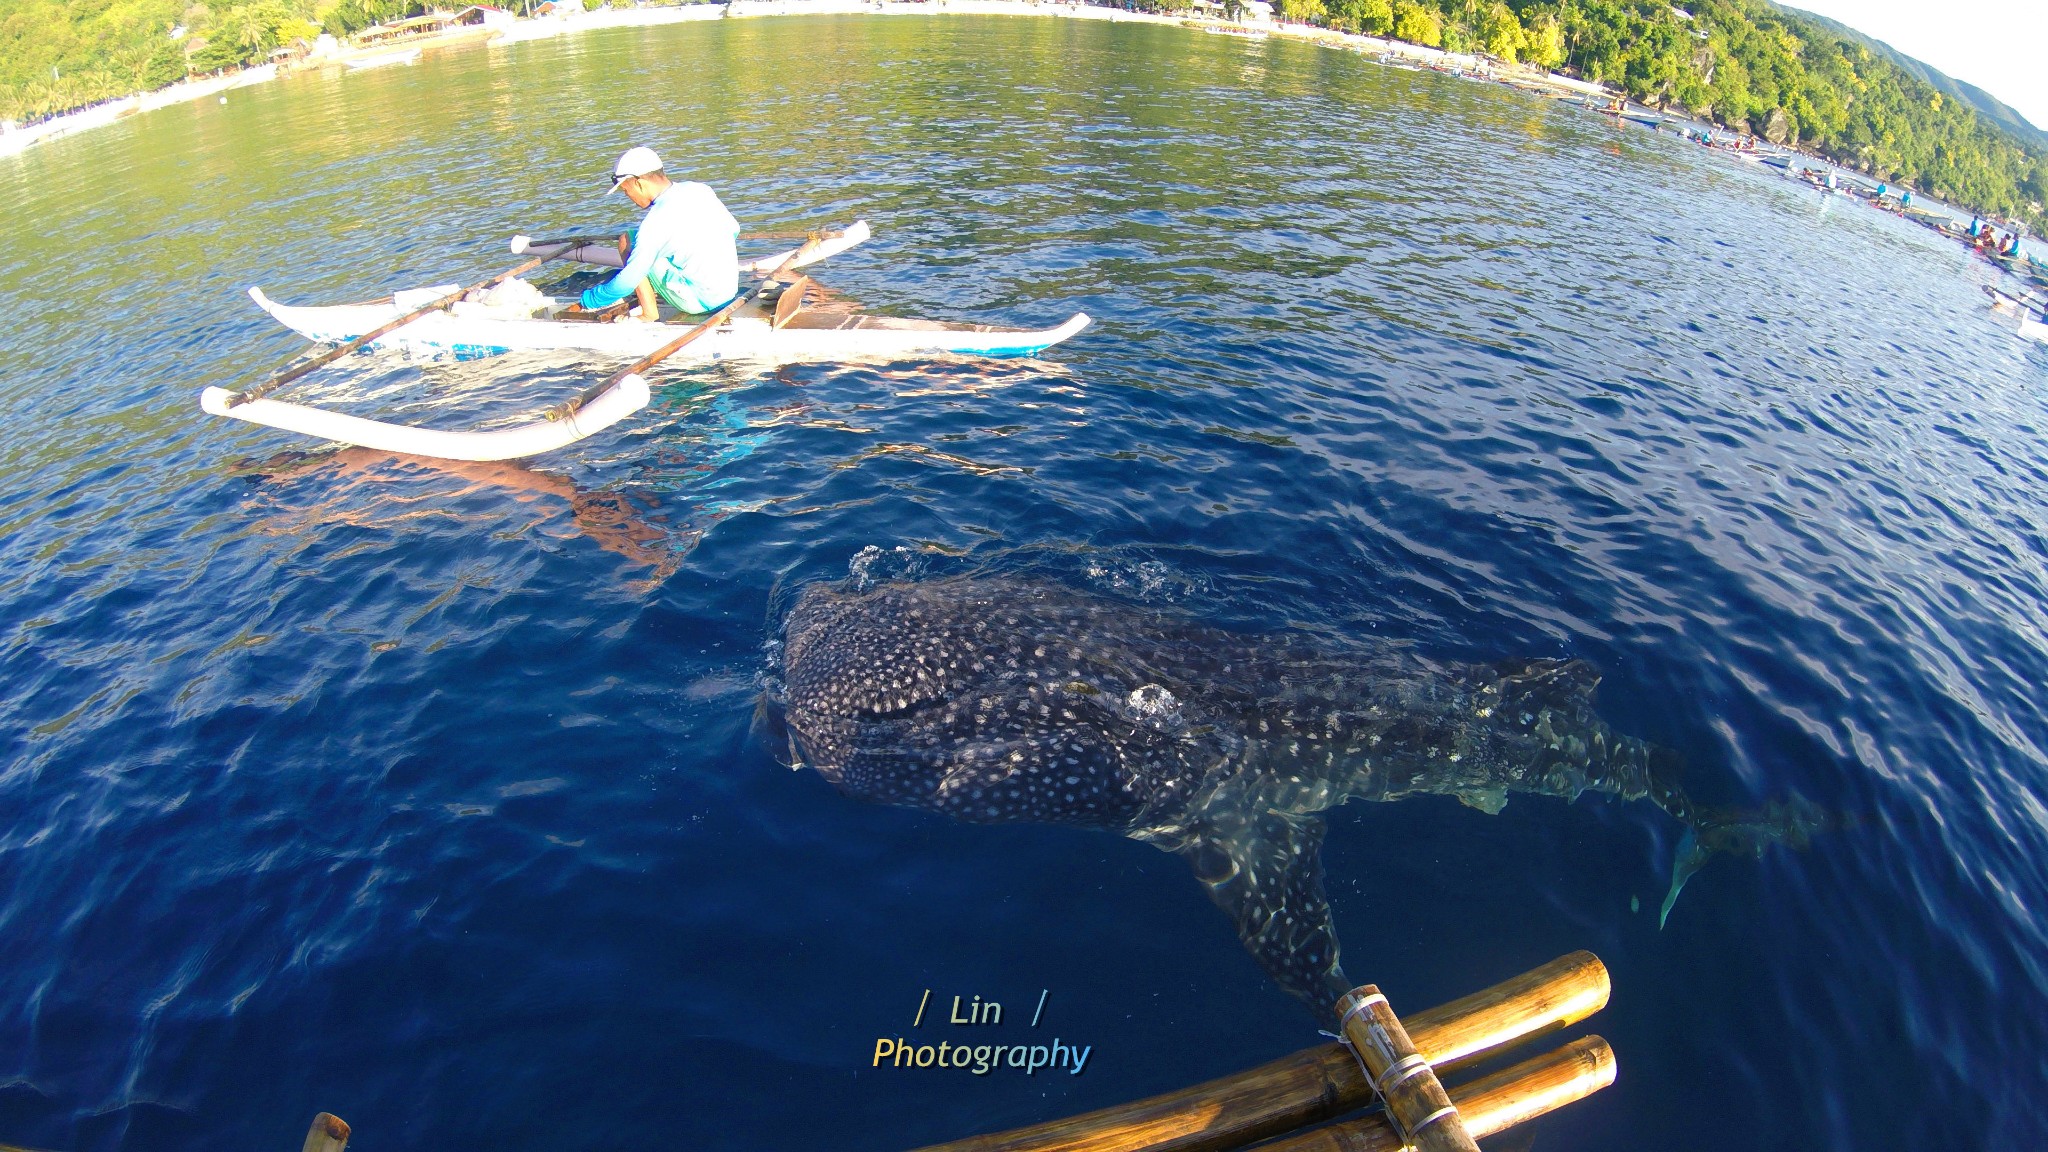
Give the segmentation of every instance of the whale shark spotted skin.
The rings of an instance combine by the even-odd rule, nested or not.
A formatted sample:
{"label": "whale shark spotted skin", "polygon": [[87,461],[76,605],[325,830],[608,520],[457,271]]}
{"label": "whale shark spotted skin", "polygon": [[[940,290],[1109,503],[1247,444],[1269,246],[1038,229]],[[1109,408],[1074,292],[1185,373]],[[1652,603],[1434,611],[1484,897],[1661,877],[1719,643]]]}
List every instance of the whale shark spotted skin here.
{"label": "whale shark spotted skin", "polygon": [[1291,634],[1259,636],[1206,627],[1177,615],[1087,595],[1052,582],[950,577],[851,589],[818,583],[805,588],[784,618],[781,686],[770,694],[787,736],[789,763],[811,767],[846,793],[868,801],[936,810],[969,822],[1043,821],[1116,831],[1183,856],[1236,927],[1246,947],[1281,986],[1325,1012],[1348,988],[1321,876],[1322,811],[1352,799],[1386,801],[1423,793],[1450,795],[1491,814],[1515,791],[1570,798],[1588,790],[1653,800],[1689,828],[1670,897],[1712,849],[1756,850],[1789,830],[1756,820],[1718,838],[1672,781],[1673,753],[1612,731],[1592,712],[1597,675],[1587,662],[1535,659],[1473,665],[1432,661],[1398,649],[1350,649]]}

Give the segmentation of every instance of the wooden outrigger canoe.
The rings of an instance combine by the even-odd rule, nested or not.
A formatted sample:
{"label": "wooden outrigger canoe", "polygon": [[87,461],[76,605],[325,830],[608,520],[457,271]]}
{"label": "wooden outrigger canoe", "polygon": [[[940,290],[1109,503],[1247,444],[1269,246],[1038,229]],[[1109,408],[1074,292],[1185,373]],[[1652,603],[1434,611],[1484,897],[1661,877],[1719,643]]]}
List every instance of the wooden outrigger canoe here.
{"label": "wooden outrigger canoe", "polygon": [[[1035,330],[811,310],[779,299],[751,301],[672,358],[677,362],[744,360],[772,363],[896,359],[944,355],[1010,357],[1034,355],[1075,335],[1091,321],[1085,313],[1077,313],[1056,327]],[[579,351],[631,361],[660,347],[697,317],[665,315],[663,321],[564,319],[556,315],[575,300],[540,297],[541,306],[498,307],[480,300],[464,300],[374,339],[369,348],[402,350],[418,356],[470,360],[519,351]],[[277,303],[256,287],[249,290],[253,301],[281,323],[315,343],[346,343],[456,288],[450,285],[402,291],[376,302],[327,306],[300,306]],[[588,244],[557,258],[616,267],[621,263],[615,247]],[[822,244],[810,260],[822,259],[857,244],[869,234],[863,223]],[[764,273],[788,256],[784,254],[750,262],[746,269]],[[531,242],[518,237],[512,250],[523,253]]]}
{"label": "wooden outrigger canoe", "polygon": [[[846,362],[956,355],[995,357],[1031,356],[1072,336],[1091,323],[1084,312],[1051,329],[1027,330],[804,309],[809,280],[801,277],[773,297],[757,288],[693,328],[691,315],[651,321],[598,319],[537,293],[498,304],[484,289],[509,280],[509,273],[469,291],[452,285],[411,290],[369,303],[319,307],[280,305],[253,287],[250,296],[277,320],[314,342],[343,345],[308,364],[282,372],[267,385],[240,392],[212,386],[201,393],[202,411],[339,442],[390,451],[460,460],[502,460],[534,455],[580,440],[644,407],[651,397],[642,367],[672,356],[679,361]],[[610,382],[530,423],[491,431],[463,432],[400,425],[266,398],[269,390],[357,346],[400,350],[430,358],[472,359],[526,350],[566,350],[640,361]],[[836,235],[814,238],[801,248],[741,265],[743,270],[765,275],[763,287],[774,287],[790,270],[843,251],[871,235],[864,220]],[[571,241],[556,246],[521,269],[554,258],[618,267],[621,258],[612,246]],[[525,237],[514,237],[514,253],[541,250]]]}
{"label": "wooden outrigger canoe", "polygon": [[[774,306],[757,300],[672,357],[674,362],[741,360],[771,363],[897,359],[944,355],[1011,357],[1034,355],[1073,336],[1091,321],[1081,312],[1055,327],[1037,330],[796,309],[777,327]],[[470,360],[518,351],[579,351],[628,361],[647,354],[670,340],[687,323],[556,319],[551,315],[511,315],[479,302],[462,301],[376,339],[369,347],[399,349],[420,356]],[[404,292],[375,303],[309,307],[279,304],[254,287],[249,291],[256,303],[285,326],[319,344],[349,341],[450,290],[438,287]]]}

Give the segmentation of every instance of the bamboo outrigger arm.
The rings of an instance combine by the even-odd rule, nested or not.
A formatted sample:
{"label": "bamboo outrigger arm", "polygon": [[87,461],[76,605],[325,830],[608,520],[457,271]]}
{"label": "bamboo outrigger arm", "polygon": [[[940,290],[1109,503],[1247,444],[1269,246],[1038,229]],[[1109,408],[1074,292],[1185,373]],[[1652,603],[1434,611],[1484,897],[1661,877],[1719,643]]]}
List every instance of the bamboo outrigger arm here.
{"label": "bamboo outrigger arm", "polygon": [[206,412],[329,440],[392,452],[462,461],[495,461],[533,456],[571,444],[613,424],[646,406],[651,396],[646,380],[636,376],[615,386],[574,413],[557,419],[540,419],[514,427],[487,431],[449,431],[371,420],[328,410],[264,398],[233,404],[234,392],[212,386],[202,391],[201,408]]}
{"label": "bamboo outrigger arm", "polygon": [[[1611,1047],[1599,1036],[1585,1036],[1544,1054],[1448,1091],[1467,1133],[1476,1139],[1495,1134],[1592,1094],[1614,1082],[1617,1067]],[[1407,1144],[1381,1112],[1319,1128],[1259,1146],[1258,1152],[1400,1152]]]}
{"label": "bamboo outrigger arm", "polygon": [[[927,1147],[918,1152],[1219,1152],[1325,1122],[1373,1103],[1373,1090],[1351,1050],[1337,1043],[1300,1051],[1258,1067],[1181,1090],[1056,1121]],[[1416,1048],[1439,1074],[1463,1069],[1505,1048],[1566,1028],[1598,1012],[1607,1002],[1612,988],[1605,966],[1590,952],[1578,951],[1467,997],[1405,1017],[1405,1026]],[[1512,1069],[1540,1099],[1552,1099],[1533,1116],[1596,1090],[1614,1077],[1611,1050],[1600,1060],[1583,1051],[1569,1058],[1553,1053]],[[1484,1135],[1502,1128],[1483,1126],[1465,1104],[1470,1093],[1490,1084],[1489,1114],[1507,1114],[1516,1094],[1502,1095],[1499,1074],[1450,1090],[1473,1135]],[[1587,1073],[1577,1097],[1556,1089],[1554,1061]]]}
{"label": "bamboo outrigger arm", "polygon": [[302,1152],[344,1152],[351,1135],[350,1126],[338,1117],[323,1111],[314,1118],[302,1148]]}
{"label": "bamboo outrigger arm", "polygon": [[1416,1048],[1414,1042],[1386,998],[1376,986],[1367,983],[1342,997],[1336,1005],[1344,1038],[1359,1059],[1378,1096],[1385,1103],[1385,1116],[1402,1138],[1401,1142],[1423,1152],[1480,1152],[1430,1062]]}

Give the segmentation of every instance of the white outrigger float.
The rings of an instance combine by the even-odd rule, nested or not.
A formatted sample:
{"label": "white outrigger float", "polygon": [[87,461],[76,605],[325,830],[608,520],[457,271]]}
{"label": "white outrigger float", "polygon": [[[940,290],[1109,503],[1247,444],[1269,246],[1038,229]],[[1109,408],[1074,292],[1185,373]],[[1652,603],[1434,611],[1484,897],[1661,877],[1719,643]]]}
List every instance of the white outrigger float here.
{"label": "white outrigger float", "polygon": [[[254,287],[250,297],[281,323],[311,340],[341,346],[281,372],[259,387],[239,392],[210,386],[200,396],[203,411],[330,440],[395,452],[462,460],[502,460],[534,455],[578,441],[645,407],[651,397],[643,373],[662,360],[785,362],[889,360],[944,355],[1011,357],[1034,355],[1086,328],[1090,317],[1079,312],[1053,329],[1025,330],[804,309],[809,278],[798,277],[771,300],[765,297],[794,269],[853,247],[871,235],[864,220],[838,234],[813,238],[798,249],[742,264],[742,270],[765,275],[757,287],[709,317],[651,322],[577,310],[574,298],[553,300],[515,278],[545,261],[559,259],[616,267],[622,262],[616,247],[605,243],[511,241],[514,253],[537,253],[535,260],[480,285],[426,287],[368,303],[313,307],[279,304]],[[421,357],[471,359],[528,350],[570,350],[638,362],[531,424],[485,432],[446,431],[389,423],[265,398],[264,394],[358,348],[396,349]]]}

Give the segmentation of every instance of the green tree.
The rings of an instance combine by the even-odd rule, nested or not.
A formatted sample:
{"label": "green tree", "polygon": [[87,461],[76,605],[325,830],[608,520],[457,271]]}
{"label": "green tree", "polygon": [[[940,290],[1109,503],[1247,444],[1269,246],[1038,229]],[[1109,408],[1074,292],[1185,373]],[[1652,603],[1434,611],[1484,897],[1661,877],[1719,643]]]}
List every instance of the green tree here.
{"label": "green tree", "polygon": [[1541,12],[1525,25],[1524,60],[1546,70],[1556,69],[1565,62],[1567,54],[1562,25],[1551,12]]}
{"label": "green tree", "polygon": [[141,87],[145,90],[156,90],[182,80],[186,77],[188,68],[185,53],[180,45],[167,40],[151,53],[144,66],[140,78]]}
{"label": "green tree", "polygon": [[1443,24],[1438,13],[1413,0],[1396,0],[1393,6],[1393,35],[1400,39],[1430,47],[1441,47],[1443,43]]}
{"label": "green tree", "polygon": [[195,49],[189,59],[193,73],[211,73],[240,66],[246,58],[242,47],[223,35],[208,40]]}
{"label": "green tree", "polygon": [[359,0],[342,0],[326,11],[322,18],[321,29],[339,39],[344,39],[358,31],[371,25],[374,21]]}
{"label": "green tree", "polygon": [[1331,27],[1347,31],[1374,34],[1383,33],[1392,26],[1392,0],[1328,0],[1328,22]]}
{"label": "green tree", "polygon": [[1307,23],[1323,23],[1327,16],[1324,0],[1278,0],[1277,15],[1283,20]]}
{"label": "green tree", "polygon": [[1521,23],[1505,3],[1496,0],[1480,15],[1479,36],[1482,49],[1487,53],[1507,63],[1516,63],[1522,56],[1527,46],[1527,35]]}

